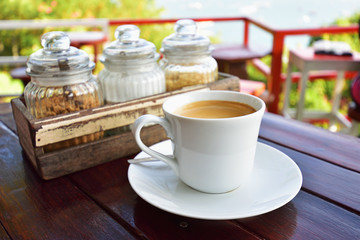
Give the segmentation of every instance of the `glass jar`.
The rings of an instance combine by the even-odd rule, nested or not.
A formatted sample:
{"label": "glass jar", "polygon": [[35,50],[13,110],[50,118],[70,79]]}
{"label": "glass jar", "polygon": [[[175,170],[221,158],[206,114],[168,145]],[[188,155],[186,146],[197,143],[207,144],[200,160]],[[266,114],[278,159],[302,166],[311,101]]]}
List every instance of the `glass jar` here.
{"label": "glass jar", "polygon": [[162,43],[161,51],[163,55],[160,65],[165,72],[166,88],[167,91],[171,91],[193,85],[204,84],[215,81],[218,76],[218,66],[216,60],[211,55],[213,49],[208,38],[197,34],[197,25],[192,19],[183,19],[177,21],[174,28],[176,32],[165,38]]}
{"label": "glass jar", "polygon": [[117,39],[104,49],[103,54],[100,60],[104,65],[104,69],[99,74],[98,78],[103,88],[105,101],[109,103],[121,102],[161,93],[165,91],[165,77],[157,62],[159,55],[154,44],[143,39],[140,39],[140,29],[134,25],[122,25],[117,28],[115,32],[115,38]]}
{"label": "glass jar", "polygon": [[[24,95],[27,107],[31,114],[37,118],[41,118],[74,112],[75,111],[97,107],[103,105],[103,98],[101,88],[92,74],[92,70],[95,65],[84,51],[78,49],[70,46],[70,38],[63,32],[48,32],[42,36],[41,41],[43,48],[37,51],[30,56],[27,62],[27,74],[31,77],[31,81],[26,86],[24,90]],[[60,147],[70,146],[97,139],[103,134],[98,133],[92,135],[80,138],[72,139],[50,149],[56,149]]]}

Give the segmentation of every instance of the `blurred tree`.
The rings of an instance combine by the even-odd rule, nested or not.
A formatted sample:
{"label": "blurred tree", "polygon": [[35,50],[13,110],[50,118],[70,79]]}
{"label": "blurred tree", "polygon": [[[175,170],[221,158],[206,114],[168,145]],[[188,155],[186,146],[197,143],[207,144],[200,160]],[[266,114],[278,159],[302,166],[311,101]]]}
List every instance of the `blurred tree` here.
{"label": "blurred tree", "polygon": [[[312,45],[316,41],[322,39],[333,41],[340,41],[345,42],[349,44],[352,50],[360,52],[360,33],[356,33],[352,34],[324,34],[320,36],[312,37],[310,41],[309,45]],[[358,12],[349,17],[336,19],[331,25],[342,26],[347,26],[356,24],[360,24],[360,12]],[[342,107],[344,112],[348,111],[347,110],[347,103],[350,98],[349,87],[350,83],[347,81],[342,95],[345,103]],[[333,93],[334,83],[330,81],[326,81],[324,85],[324,93],[329,100]]]}
{"label": "blurred tree", "polygon": [[[159,18],[164,9],[156,7],[154,0],[105,0],[101,1],[95,0],[74,0],[70,1],[50,0],[0,0],[0,20],[23,19],[76,19],[97,18],[120,19]],[[20,55],[27,56],[41,47],[40,44],[40,37],[45,32],[55,30],[51,28],[46,29],[32,30],[18,30],[0,31],[0,55],[7,56],[11,55],[15,56]],[[141,37],[155,43],[159,49],[159,47],[162,39],[172,31],[171,26],[163,26],[150,25],[148,26],[141,26]],[[56,30],[76,30],[74,29],[57,28]],[[116,27],[113,27],[112,30],[113,32]]]}
{"label": "blurred tree", "polygon": [[[353,34],[324,34],[320,36],[312,37],[309,45],[312,45],[314,41],[322,39],[334,41],[341,41],[345,42],[349,44],[353,50],[360,52],[360,33],[355,33]],[[331,25],[342,26],[347,26],[356,24],[360,24],[360,12],[359,12],[347,18],[340,18],[335,20]]]}
{"label": "blurred tree", "polygon": [[[156,7],[155,0],[85,0],[73,0],[69,1],[51,0],[0,0],[0,20],[51,19],[89,19],[93,18],[124,19],[159,18],[164,9]],[[32,53],[41,48],[40,39],[45,32],[56,30],[65,31],[78,31],[95,30],[86,27],[60,28],[53,28],[49,27],[44,29],[28,30],[24,25],[24,29],[8,30],[0,30],[0,56],[28,56]],[[149,25],[139,26],[141,30],[141,38],[145,39],[154,43],[159,50],[163,38],[173,32],[172,24],[164,25]],[[0,94],[7,94],[20,93],[24,90],[20,80],[12,79],[8,72],[11,67],[5,66],[0,66]],[[110,30],[111,32],[110,41],[114,40],[114,32],[117,26],[113,26]],[[99,72],[104,65],[98,63],[95,72]],[[91,54],[92,48],[84,47],[84,50]]]}

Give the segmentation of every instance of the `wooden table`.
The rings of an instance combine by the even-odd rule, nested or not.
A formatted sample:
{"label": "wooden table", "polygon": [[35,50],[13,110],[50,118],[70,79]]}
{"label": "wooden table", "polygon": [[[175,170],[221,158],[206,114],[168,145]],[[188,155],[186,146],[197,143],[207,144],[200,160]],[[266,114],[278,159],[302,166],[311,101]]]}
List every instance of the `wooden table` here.
{"label": "wooden table", "polygon": [[282,151],[293,159],[301,169],[303,176],[303,187],[295,198],[283,207],[263,215],[249,218],[226,221],[216,221],[192,219],[171,214],[156,208],[141,199],[130,187],[127,176],[128,162],[123,158],[67,176],[48,181],[41,180],[24,157],[18,141],[14,122],[9,104],[0,104],[0,239],[7,239],[359,239],[360,233],[360,139],[326,131],[298,121],[283,118],[282,116],[266,113],[262,123],[259,140]]}

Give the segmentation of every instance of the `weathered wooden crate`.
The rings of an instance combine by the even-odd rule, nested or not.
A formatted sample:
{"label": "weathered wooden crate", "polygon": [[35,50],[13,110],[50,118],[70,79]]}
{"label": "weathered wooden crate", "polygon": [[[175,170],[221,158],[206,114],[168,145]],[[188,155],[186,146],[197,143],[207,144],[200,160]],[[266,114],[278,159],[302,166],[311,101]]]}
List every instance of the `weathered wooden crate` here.
{"label": "weathered wooden crate", "polygon": [[[194,86],[174,91],[134,100],[121,103],[111,104],[100,107],[84,110],[72,113],[39,119],[34,118],[27,109],[23,99],[13,99],[11,103],[20,143],[28,159],[42,178],[47,180],[68,174],[116,159],[134,154],[140,151],[134,139],[129,126],[140,116],[144,114],[151,114],[159,116],[163,115],[161,106],[165,100],[171,96],[191,91],[214,90],[224,90],[239,91],[239,79],[231,75],[221,73],[218,81],[205,85]],[[98,140],[50,152],[47,152],[46,146],[56,143],[98,132],[105,132],[104,137]],[[145,144],[151,145],[166,139],[167,137],[164,130],[157,125],[147,127],[142,130],[142,138]]]}

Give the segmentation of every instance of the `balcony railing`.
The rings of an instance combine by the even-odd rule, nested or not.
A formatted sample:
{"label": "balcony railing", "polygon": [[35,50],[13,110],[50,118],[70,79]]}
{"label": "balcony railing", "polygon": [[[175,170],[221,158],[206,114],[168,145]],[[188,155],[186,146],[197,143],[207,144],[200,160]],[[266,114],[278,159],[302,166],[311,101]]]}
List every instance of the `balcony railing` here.
{"label": "balcony railing", "polygon": [[[250,25],[253,25],[269,33],[273,36],[271,53],[272,57],[271,65],[268,69],[263,65],[257,59],[253,61],[257,66],[267,77],[267,87],[271,97],[272,101],[268,103],[268,109],[270,112],[277,113],[279,112],[279,103],[281,90],[284,77],[281,71],[283,63],[282,61],[282,57],[284,49],[284,41],[287,36],[302,35],[316,36],[324,34],[357,33],[359,32],[359,26],[357,25],[343,27],[337,26],[313,28],[291,29],[277,29],[247,17],[220,17],[216,18],[193,18],[194,21],[201,22],[210,21],[217,22],[240,21],[244,23],[243,34],[243,43],[245,46],[249,46]],[[103,31],[109,34],[109,26],[128,24],[142,25],[147,24],[157,24],[174,23],[179,19],[90,19],[82,19],[80,20],[6,20],[0,21],[0,30],[9,29],[16,29],[27,28],[25,29],[44,28],[50,26],[73,26],[77,25],[92,26],[97,25],[102,27]],[[333,73],[329,75],[333,77]],[[107,36],[111,39],[109,35]]]}

